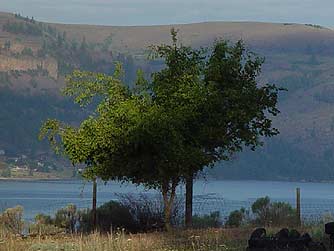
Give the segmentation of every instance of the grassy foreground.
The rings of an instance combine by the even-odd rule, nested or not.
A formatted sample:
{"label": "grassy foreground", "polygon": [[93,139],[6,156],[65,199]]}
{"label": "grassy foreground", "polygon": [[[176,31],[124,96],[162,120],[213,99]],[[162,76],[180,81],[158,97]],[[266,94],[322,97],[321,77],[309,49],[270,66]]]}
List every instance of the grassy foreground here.
{"label": "grassy foreground", "polygon": [[106,235],[95,234],[87,235],[74,235],[40,236],[33,238],[31,237],[24,239],[20,237],[14,237],[0,238],[0,250],[3,251],[186,251],[194,250],[203,251],[244,250],[247,244],[247,238],[251,230],[244,229],[240,230],[214,229],[208,229],[206,230],[201,230],[183,231],[179,230],[171,233],[155,233],[128,235],[122,233]]}
{"label": "grassy foreground", "polygon": [[[219,251],[236,250],[241,251],[246,249],[248,239],[251,233],[255,229],[252,227],[243,227],[236,229],[226,229],[222,228],[216,229],[192,230],[176,230],[169,233],[163,232],[139,234],[126,234],[121,232],[112,234],[106,234],[102,235],[97,233],[88,235],[78,235],[62,234],[51,236],[42,236],[22,238],[22,237],[9,236],[0,230],[0,251]],[[309,232],[314,240],[323,242],[328,246],[328,239],[323,232],[323,225],[313,225],[299,229],[302,233]],[[268,234],[275,234],[280,228],[267,228]]]}

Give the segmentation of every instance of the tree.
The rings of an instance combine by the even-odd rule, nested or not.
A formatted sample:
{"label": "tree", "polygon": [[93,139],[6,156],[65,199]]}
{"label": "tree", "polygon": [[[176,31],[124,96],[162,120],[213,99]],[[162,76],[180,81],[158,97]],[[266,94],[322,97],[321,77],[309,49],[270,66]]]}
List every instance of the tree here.
{"label": "tree", "polygon": [[[65,93],[74,97],[75,101],[82,105],[88,104],[92,98],[98,96],[100,101],[95,111],[96,115],[90,117],[81,124],[79,128],[75,128],[65,125],[58,121],[50,120],[45,123],[41,131],[41,137],[47,136],[49,140],[57,151],[64,153],[74,163],[86,163],[88,167],[85,174],[89,177],[98,176],[105,180],[116,179],[127,180],[137,184],[143,184],[148,187],[160,189],[164,198],[165,208],[166,227],[169,228],[170,214],[175,196],[176,188],[182,177],[181,170],[187,159],[191,157],[188,153],[192,150],[183,139],[181,132],[182,118],[191,113],[185,109],[181,110],[177,116],[173,110],[159,104],[153,98],[152,89],[148,89],[147,81],[139,73],[136,88],[132,90],[125,87],[119,79],[119,73],[116,78],[102,74],[86,73],[78,71],[68,78]],[[193,98],[188,98],[189,101],[194,102]],[[186,94],[186,90],[179,94]]]}
{"label": "tree", "polygon": [[252,213],[256,215],[258,219],[260,224],[264,225],[268,223],[269,214],[270,208],[270,199],[267,195],[266,197],[260,198],[255,201],[252,205]]}
{"label": "tree", "polygon": [[154,94],[154,101],[182,125],[178,128],[184,143],[183,149],[187,149],[186,155],[190,158],[184,158],[182,167],[179,173],[181,179],[186,181],[186,223],[191,225],[192,207],[192,182],[197,173],[217,161],[228,160],[231,155],[242,150],[245,145],[254,149],[261,144],[261,136],[271,137],[277,134],[278,130],[272,127],[270,116],[276,116],[279,112],[276,107],[279,89],[273,85],[264,85],[260,88],[256,80],[261,68],[264,59],[255,56],[246,50],[241,40],[233,46],[224,41],[217,41],[211,50],[196,50],[177,43],[176,31],[172,30],[173,44],[152,47],[157,56],[165,60],[166,68],[159,72],[153,74],[150,88]]}
{"label": "tree", "polygon": [[86,163],[88,167],[86,174],[100,177],[105,180],[115,179],[124,180],[161,190],[164,202],[166,229],[170,228],[171,212],[176,193],[177,185],[217,161],[228,159],[230,155],[248,146],[254,148],[259,145],[261,136],[273,136],[279,132],[272,127],[269,115],[277,115],[277,96],[279,89],[272,85],[257,86],[256,78],[263,60],[247,53],[241,41],[234,46],[229,46],[225,41],[218,41],[210,53],[202,49],[198,50],[178,44],[176,31],[172,30],[172,45],[151,46],[154,57],[164,58],[166,67],[152,75],[151,81],[144,80],[142,71],[138,73],[135,88],[128,88],[122,83],[120,75],[121,69],[117,68],[116,75],[112,77],[105,75],[78,71],[68,78],[65,94],[74,97],[75,102],[84,105],[89,104],[96,97],[99,101],[95,113],[82,123],[79,128],[73,128],[62,124],[57,121],[48,121],[42,129],[42,136],[48,135],[50,141],[55,143],[55,137],[60,135],[60,146],[73,163]]}
{"label": "tree", "polygon": [[[94,143],[95,139],[90,139],[94,130],[98,130],[105,124],[98,124],[94,116],[91,116],[81,124],[79,128],[75,128],[56,120],[47,120],[42,127],[40,133],[40,139],[47,137],[56,152],[64,155],[70,159],[73,164],[85,163],[87,165],[87,169],[83,176],[87,179],[93,181],[93,198],[92,221],[95,228],[96,222],[96,190],[97,185],[96,180],[97,176],[91,171],[98,163],[98,157],[96,145]],[[122,94],[126,93],[126,87],[117,79],[122,68],[118,67],[115,74],[115,78],[101,74],[87,73],[76,71],[67,80],[68,86],[64,91],[64,95],[75,96],[75,102],[83,106],[87,105],[90,102],[94,95],[107,95],[101,103],[96,109],[97,113],[103,112],[105,104],[109,102],[109,98],[119,99]],[[88,82],[82,82],[81,79],[83,79]],[[94,82],[89,82],[90,79]]]}
{"label": "tree", "polygon": [[[257,82],[257,77],[261,70],[261,66],[264,60],[247,51],[242,41],[237,42],[234,46],[230,46],[226,41],[217,41],[212,50],[204,69],[204,80],[206,87],[211,91],[207,99],[206,111],[201,119],[204,123],[191,126],[192,130],[192,136],[197,135],[198,139],[203,150],[207,152],[211,156],[208,160],[213,161],[227,160],[235,153],[242,150],[245,146],[249,147],[253,150],[258,146],[262,145],[261,141],[262,137],[270,137],[278,134],[278,130],[272,127],[272,122],[269,116],[276,116],[279,112],[275,105],[277,105],[278,93],[281,89],[269,84],[260,86]],[[203,166],[192,167],[186,186],[187,196],[187,204],[192,204],[192,177],[199,171],[203,169]],[[191,224],[191,207],[189,205],[185,207],[190,209],[187,213],[188,224]]]}

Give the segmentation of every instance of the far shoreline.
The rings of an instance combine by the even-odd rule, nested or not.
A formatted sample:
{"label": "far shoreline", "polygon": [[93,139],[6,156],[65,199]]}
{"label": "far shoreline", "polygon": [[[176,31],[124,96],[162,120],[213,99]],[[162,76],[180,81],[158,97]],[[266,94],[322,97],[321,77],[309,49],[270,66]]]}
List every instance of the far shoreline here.
{"label": "far shoreline", "polygon": [[[330,181],[331,180],[300,180],[290,179],[292,180],[286,179],[271,179],[273,180],[267,179],[269,180],[261,179],[222,179],[212,178],[213,177],[205,179],[205,178],[196,179],[196,181],[204,181],[208,182],[213,181],[234,181],[243,182],[243,181],[247,182],[251,181],[256,182],[278,182],[297,183],[301,183],[305,184],[310,183],[329,184],[333,184],[334,180]],[[24,177],[0,177],[0,183],[1,181],[24,182],[32,182],[36,181],[38,182],[67,181],[86,181],[82,178],[61,178],[57,177],[49,178],[44,178]]]}
{"label": "far shoreline", "polygon": [[30,181],[28,182],[35,181],[69,181],[74,180],[72,181],[78,180],[82,180],[78,178],[46,178],[39,178],[25,177],[11,178],[4,177],[0,177],[0,181]]}

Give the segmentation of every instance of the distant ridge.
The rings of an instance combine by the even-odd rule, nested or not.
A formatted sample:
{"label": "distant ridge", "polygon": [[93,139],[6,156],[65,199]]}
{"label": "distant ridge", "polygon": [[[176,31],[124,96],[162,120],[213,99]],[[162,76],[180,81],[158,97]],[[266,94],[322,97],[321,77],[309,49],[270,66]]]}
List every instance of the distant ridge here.
{"label": "distant ridge", "polygon": [[[49,149],[36,140],[41,121],[49,117],[58,117],[74,124],[85,116],[69,102],[59,98],[59,90],[64,84],[64,75],[74,68],[83,67],[87,70],[110,72],[115,61],[119,60],[126,63],[127,79],[134,79],[137,67],[149,73],[163,66],[162,62],[149,62],[146,57],[147,46],[154,44],[170,43],[170,29],[173,27],[179,30],[180,43],[196,47],[212,45],[215,40],[220,38],[232,41],[242,39],[250,49],[266,59],[259,81],[261,84],[269,82],[288,89],[280,97],[279,107],[282,113],[274,120],[275,126],[282,132],[277,138],[266,142],[265,147],[257,152],[248,152],[237,155],[231,163],[225,163],[215,173],[215,177],[238,179],[323,180],[334,180],[334,30],[316,25],[306,24],[243,22],[208,22],[192,24],[145,26],[106,26],[38,23],[44,30],[42,36],[34,36],[28,32],[24,34],[6,31],[3,26],[9,22],[25,22],[10,13],[0,13],[0,47],[5,48],[6,42],[11,41],[11,49],[0,51],[0,65],[0,148],[15,155],[22,154],[33,156],[48,153]],[[53,39],[52,46],[42,61],[38,54],[49,36]],[[86,48],[85,53],[81,53],[80,45]],[[71,67],[67,67],[68,62],[72,63]]]}
{"label": "distant ridge", "polygon": [[222,38],[234,41],[240,39],[244,39],[251,47],[259,47],[262,49],[279,49],[292,47],[295,50],[301,50],[310,44],[314,45],[330,44],[334,43],[334,31],[328,28],[306,24],[288,24],[252,22],[202,22],[204,23],[148,26],[107,26],[85,25],[75,25],[53,24],[59,29],[67,32],[72,37],[76,37],[84,36],[89,42],[100,42],[107,38],[110,34],[113,36],[115,50],[133,52],[137,53],[152,44],[163,43],[168,43],[170,39],[169,34],[170,29],[173,27],[179,30],[180,37],[183,43],[195,46],[204,46],[210,44],[216,39]]}

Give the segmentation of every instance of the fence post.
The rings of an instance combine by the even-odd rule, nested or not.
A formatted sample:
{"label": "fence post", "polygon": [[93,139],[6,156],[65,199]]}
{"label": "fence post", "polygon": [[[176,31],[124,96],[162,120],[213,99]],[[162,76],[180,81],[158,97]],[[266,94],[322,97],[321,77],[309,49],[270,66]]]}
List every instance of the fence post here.
{"label": "fence post", "polygon": [[296,191],[296,203],[297,219],[297,225],[300,226],[301,224],[301,201],[300,192],[300,188],[297,188]]}
{"label": "fence post", "polygon": [[96,211],[97,203],[97,180],[96,176],[93,180],[93,191],[92,208],[92,216],[93,230],[96,231],[97,223],[97,209]]}

